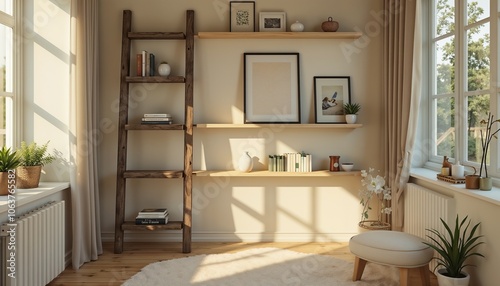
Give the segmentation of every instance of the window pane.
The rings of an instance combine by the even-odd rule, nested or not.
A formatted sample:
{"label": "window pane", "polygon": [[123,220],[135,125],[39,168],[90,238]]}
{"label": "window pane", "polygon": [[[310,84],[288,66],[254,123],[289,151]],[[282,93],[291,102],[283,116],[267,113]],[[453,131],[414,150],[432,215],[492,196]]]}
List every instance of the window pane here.
{"label": "window pane", "polygon": [[446,98],[442,98],[436,99],[436,134],[435,134],[437,150],[437,156],[447,156],[451,158],[455,158],[455,135],[454,116],[455,100],[451,96]]}
{"label": "window pane", "polygon": [[443,39],[436,42],[436,54],[435,59],[436,65],[435,70],[436,80],[436,85],[435,89],[437,94],[450,94],[454,92],[455,88],[455,40],[454,42],[455,37],[449,37],[444,39]]}
{"label": "window pane", "polygon": [[436,18],[435,21],[436,25],[435,30],[435,35],[440,36],[454,31],[455,13],[455,8],[454,4],[455,0],[436,0],[435,3]]}
{"label": "window pane", "polygon": [[469,0],[467,4],[467,23],[470,24],[477,22],[480,20],[487,18],[490,16],[490,6],[489,4],[490,0]]}
{"label": "window pane", "polygon": [[[486,95],[469,96],[467,99],[468,112],[467,116],[468,123],[467,132],[468,136],[467,157],[468,161],[473,162],[480,163],[482,154],[481,141],[481,132],[482,130],[484,135],[485,124],[480,124],[482,120],[488,120],[488,113],[490,109],[490,94]],[[487,161],[489,163],[489,157]]]}
{"label": "window pane", "polygon": [[1,11],[12,16],[13,14],[13,0],[0,0],[0,11]]}
{"label": "window pane", "polygon": [[467,59],[468,68],[467,72],[468,76],[468,83],[467,85],[468,91],[484,90],[489,89],[490,77],[490,42],[489,31],[490,27],[489,23],[487,23],[467,30],[467,53],[468,61]]}
{"label": "window pane", "polygon": [[0,91],[7,92],[13,92],[13,73],[12,69],[13,59],[12,49],[13,39],[12,28],[8,27],[4,25],[0,25],[0,87]]}

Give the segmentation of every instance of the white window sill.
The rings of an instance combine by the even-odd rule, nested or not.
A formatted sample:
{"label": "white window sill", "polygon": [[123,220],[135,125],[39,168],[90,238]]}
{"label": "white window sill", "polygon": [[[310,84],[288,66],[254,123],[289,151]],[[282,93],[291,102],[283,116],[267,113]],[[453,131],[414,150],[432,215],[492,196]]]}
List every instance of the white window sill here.
{"label": "white window sill", "polygon": [[412,168],[410,172],[410,176],[424,181],[446,189],[452,192],[458,192],[462,194],[470,196],[500,206],[500,188],[494,186],[491,191],[474,190],[466,189],[464,184],[454,184],[442,181],[437,179],[437,173],[436,171],[424,168]]}
{"label": "white window sill", "polygon": [[[69,188],[69,182],[40,182],[39,187],[30,189],[16,189],[15,198],[15,207],[17,208],[35,201],[49,196],[65,189]],[[9,207],[8,208],[8,203],[9,195],[0,196],[0,213],[7,212]]]}

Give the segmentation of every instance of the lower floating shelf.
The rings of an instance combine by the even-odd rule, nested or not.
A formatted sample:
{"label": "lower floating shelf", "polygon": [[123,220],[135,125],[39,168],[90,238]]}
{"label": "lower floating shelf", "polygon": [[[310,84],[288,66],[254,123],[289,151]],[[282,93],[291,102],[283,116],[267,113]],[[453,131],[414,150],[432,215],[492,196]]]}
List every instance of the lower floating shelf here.
{"label": "lower floating shelf", "polygon": [[134,223],[136,222],[132,222],[126,221],[128,222],[123,223],[121,228],[125,231],[126,230],[142,230],[146,231],[163,230],[181,230],[183,227],[183,222],[181,221],[170,221],[166,224],[148,225],[138,225]]}
{"label": "lower floating shelf", "polygon": [[243,172],[237,171],[223,170],[221,171],[197,171],[193,172],[194,175],[200,177],[323,177],[346,176],[360,176],[362,172],[358,171],[345,171],[331,172],[328,170],[321,170],[310,172],[279,172],[261,171]]}

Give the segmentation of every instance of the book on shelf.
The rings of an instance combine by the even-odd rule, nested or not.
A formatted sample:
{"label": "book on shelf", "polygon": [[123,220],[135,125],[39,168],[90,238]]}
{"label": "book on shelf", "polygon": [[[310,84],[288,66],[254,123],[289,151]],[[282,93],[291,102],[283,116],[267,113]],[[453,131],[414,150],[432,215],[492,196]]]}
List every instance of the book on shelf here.
{"label": "book on shelf", "polygon": [[141,76],[146,76],[146,68],[147,56],[147,52],[148,51],[144,50],[140,53],[142,53],[142,71]]}
{"label": "book on shelf", "polygon": [[144,116],[144,118],[148,118],[152,117],[159,118],[169,118],[173,117],[169,114],[165,113],[145,113]]}
{"label": "book on shelf", "polygon": [[144,208],[146,209],[142,209],[138,214],[138,215],[142,215],[149,214],[149,215],[154,214],[159,215],[157,214],[168,215],[168,210],[165,208]]}
{"label": "book on shelf", "polygon": [[150,53],[149,59],[150,63],[149,72],[149,76],[155,76],[155,55],[152,53]]}
{"label": "book on shelf", "polygon": [[143,116],[142,121],[172,121],[172,118],[170,117],[144,117]]}
{"label": "book on shelf", "polygon": [[152,225],[167,224],[168,222],[168,217],[164,218],[136,218],[135,220],[135,224],[140,225]]}
{"label": "book on shelf", "polygon": [[312,155],[303,152],[299,153],[287,153],[280,155],[269,155],[268,171],[273,172],[312,172]]}
{"label": "book on shelf", "polygon": [[140,53],[136,55],[136,59],[137,63],[136,66],[136,70],[137,76],[142,76],[142,53]]}

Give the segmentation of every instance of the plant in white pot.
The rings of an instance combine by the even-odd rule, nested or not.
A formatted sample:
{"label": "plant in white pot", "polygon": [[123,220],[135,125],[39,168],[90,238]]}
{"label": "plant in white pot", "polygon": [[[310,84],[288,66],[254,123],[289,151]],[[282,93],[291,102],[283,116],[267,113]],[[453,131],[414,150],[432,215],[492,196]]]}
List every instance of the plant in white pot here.
{"label": "plant in white pot", "polygon": [[[8,195],[9,172],[14,170],[20,163],[20,159],[16,151],[11,151],[11,149],[4,146],[0,149],[0,195]],[[11,175],[15,174],[12,171]]]}
{"label": "plant in white pot", "polygon": [[356,103],[352,103],[348,102],[343,105],[343,109],[345,114],[346,122],[349,124],[353,124],[356,122],[357,118],[357,114],[361,108],[360,104]]}
{"label": "plant in white pot", "polygon": [[34,188],[38,187],[40,179],[41,171],[43,166],[50,163],[55,159],[54,155],[48,153],[48,142],[43,145],[38,145],[37,143],[33,142],[28,145],[25,141],[21,142],[21,147],[17,151],[19,155],[21,160],[20,164],[16,169],[16,174],[17,178],[16,183],[17,188],[23,189],[28,188]]}
{"label": "plant in white pot", "polygon": [[439,286],[454,286],[461,285],[465,286],[469,284],[470,276],[464,270],[465,266],[472,266],[466,263],[469,258],[475,256],[485,257],[481,253],[473,251],[477,246],[484,243],[480,239],[483,235],[475,235],[480,223],[475,224],[469,232],[470,220],[467,222],[467,216],[460,222],[457,214],[453,231],[443,219],[440,219],[446,230],[445,234],[435,229],[426,229],[434,235],[426,235],[433,243],[423,242],[427,245],[434,249],[441,257],[434,257],[437,261],[436,269],[439,268],[436,274]]}
{"label": "plant in white pot", "polygon": [[[488,156],[488,152],[490,145],[492,139],[497,138],[497,133],[500,133],[500,128],[493,128],[493,124],[500,122],[500,118],[495,120],[493,116],[490,112],[488,115],[488,119],[486,120],[482,119],[480,123],[486,125],[485,130],[481,130],[480,133],[482,152],[480,168],[479,176],[480,178],[480,190],[492,190],[492,181],[490,177],[488,177],[487,160]],[[484,174],[482,173],[484,168]]]}

